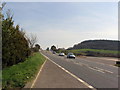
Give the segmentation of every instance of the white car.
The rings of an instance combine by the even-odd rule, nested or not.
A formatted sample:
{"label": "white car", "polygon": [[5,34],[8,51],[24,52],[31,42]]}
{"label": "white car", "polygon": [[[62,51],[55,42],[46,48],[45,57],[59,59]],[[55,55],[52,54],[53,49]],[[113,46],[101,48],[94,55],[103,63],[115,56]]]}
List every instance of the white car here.
{"label": "white car", "polygon": [[67,56],[67,58],[74,58],[75,60],[75,55],[72,53],[68,53]]}
{"label": "white car", "polygon": [[64,56],[66,54],[62,53],[59,53],[59,56]]}

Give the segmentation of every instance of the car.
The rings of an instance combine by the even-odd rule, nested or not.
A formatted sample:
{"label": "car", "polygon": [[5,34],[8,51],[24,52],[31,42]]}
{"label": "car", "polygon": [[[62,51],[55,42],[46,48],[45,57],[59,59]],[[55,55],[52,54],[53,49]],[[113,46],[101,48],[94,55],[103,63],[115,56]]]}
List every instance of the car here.
{"label": "car", "polygon": [[68,53],[67,56],[67,58],[74,58],[75,60],[75,55],[72,53]]}
{"label": "car", "polygon": [[66,54],[62,53],[59,53],[59,56],[64,56]]}

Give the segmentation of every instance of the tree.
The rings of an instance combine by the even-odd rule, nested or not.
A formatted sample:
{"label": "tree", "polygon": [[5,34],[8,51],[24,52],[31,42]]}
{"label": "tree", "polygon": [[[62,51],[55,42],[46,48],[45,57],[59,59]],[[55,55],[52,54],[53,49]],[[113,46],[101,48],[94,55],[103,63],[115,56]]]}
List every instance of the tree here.
{"label": "tree", "polygon": [[3,5],[0,7],[0,25],[3,25],[1,24],[2,22],[2,18],[4,17],[2,13],[2,10],[6,3],[5,2],[1,4]]}
{"label": "tree", "polygon": [[2,10],[6,3],[2,3],[2,6],[0,8],[0,64],[2,60],[2,21],[3,17]]}
{"label": "tree", "polygon": [[4,68],[10,66],[11,66],[20,62],[21,62],[25,61],[28,56],[29,56],[31,52],[30,51],[29,44],[26,38],[25,39],[25,34],[22,30],[21,32],[19,25],[16,25],[15,27],[14,22],[12,16],[9,10],[8,9],[7,16],[7,17],[2,19],[2,67]]}
{"label": "tree", "polygon": [[52,45],[54,46],[51,46],[51,50],[56,51],[56,49],[57,51],[56,46]]}
{"label": "tree", "polygon": [[35,44],[35,47],[38,49],[40,49],[40,45],[39,44]]}
{"label": "tree", "polygon": [[48,46],[46,50],[49,51],[49,47]]}
{"label": "tree", "polygon": [[35,47],[31,49],[33,50],[31,51],[38,52],[39,52],[40,46],[39,44],[35,44]]}
{"label": "tree", "polygon": [[34,44],[37,42],[37,38],[36,35],[32,34],[28,35],[30,36],[26,36],[27,40],[29,44],[30,48],[33,48]]}

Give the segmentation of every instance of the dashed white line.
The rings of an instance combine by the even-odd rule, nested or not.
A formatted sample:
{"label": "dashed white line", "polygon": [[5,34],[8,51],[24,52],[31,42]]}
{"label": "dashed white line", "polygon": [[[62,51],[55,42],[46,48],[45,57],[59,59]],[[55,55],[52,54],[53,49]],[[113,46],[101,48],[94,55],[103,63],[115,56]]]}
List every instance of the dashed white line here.
{"label": "dashed white line", "polygon": [[101,70],[102,71],[109,72],[110,73],[114,73],[108,70],[103,69],[96,67],[94,67]]}
{"label": "dashed white line", "polygon": [[95,69],[91,67],[87,67],[95,71],[100,71],[98,72],[105,73],[103,71]]}
{"label": "dashed white line", "polygon": [[76,76],[76,75],[73,74],[64,68],[53,61],[43,54],[41,52],[41,54],[53,63],[66,72],[75,78],[79,81],[83,83],[85,85],[93,90],[97,90],[95,88],[84,81]]}
{"label": "dashed white line", "polygon": [[[115,68],[119,68],[113,65],[106,64],[99,62],[93,62],[95,63],[103,65],[107,65]],[[84,61],[91,62],[93,61],[89,61],[84,59]]]}

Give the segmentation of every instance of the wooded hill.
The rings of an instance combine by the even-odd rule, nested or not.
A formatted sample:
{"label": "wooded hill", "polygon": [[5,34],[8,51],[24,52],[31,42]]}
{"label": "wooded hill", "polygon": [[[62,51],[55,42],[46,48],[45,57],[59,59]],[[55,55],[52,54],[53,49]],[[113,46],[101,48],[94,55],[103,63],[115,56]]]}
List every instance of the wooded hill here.
{"label": "wooded hill", "polygon": [[109,50],[118,50],[118,48],[119,50],[118,45],[120,45],[120,41],[114,40],[87,40],[82,42],[78,44],[77,44],[72,47],[71,47],[66,50],[80,49],[96,49]]}

